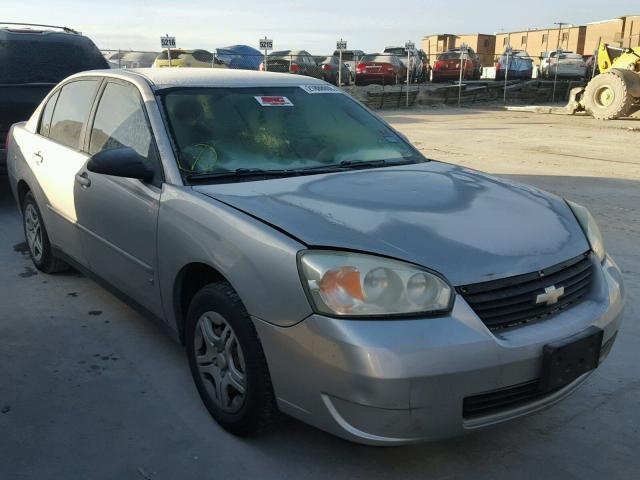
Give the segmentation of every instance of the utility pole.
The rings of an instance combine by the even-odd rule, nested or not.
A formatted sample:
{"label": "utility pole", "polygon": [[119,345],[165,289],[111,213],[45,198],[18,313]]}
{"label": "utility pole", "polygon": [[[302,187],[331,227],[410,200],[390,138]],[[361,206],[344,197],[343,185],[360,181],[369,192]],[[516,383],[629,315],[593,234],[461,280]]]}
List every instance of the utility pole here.
{"label": "utility pole", "polygon": [[555,102],[556,86],[559,66],[560,58],[559,47],[560,49],[560,40],[562,32],[562,27],[568,23],[562,22],[554,22],[555,25],[558,25],[559,30],[558,31],[558,36],[556,52],[556,60],[554,80],[552,98],[552,102]]}

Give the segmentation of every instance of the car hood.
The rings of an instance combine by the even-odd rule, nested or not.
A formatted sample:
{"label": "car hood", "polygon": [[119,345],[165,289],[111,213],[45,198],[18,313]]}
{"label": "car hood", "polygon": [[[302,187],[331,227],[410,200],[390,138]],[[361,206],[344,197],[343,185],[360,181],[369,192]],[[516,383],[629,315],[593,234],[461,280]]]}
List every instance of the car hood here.
{"label": "car hood", "polygon": [[581,254],[589,249],[589,245],[571,210],[561,198],[530,186],[513,183],[472,170],[439,162],[429,162],[420,164],[227,184],[195,186],[195,190],[244,212],[288,233],[310,247],[331,247],[375,253],[415,263],[440,272],[455,286],[497,279],[540,270]]}

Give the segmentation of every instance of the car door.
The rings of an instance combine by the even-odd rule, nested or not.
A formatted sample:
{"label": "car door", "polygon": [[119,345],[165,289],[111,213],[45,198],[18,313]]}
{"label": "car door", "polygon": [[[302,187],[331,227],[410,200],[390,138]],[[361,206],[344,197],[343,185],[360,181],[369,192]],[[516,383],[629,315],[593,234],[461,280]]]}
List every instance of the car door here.
{"label": "car door", "polygon": [[25,156],[41,188],[44,198],[38,198],[51,243],[81,264],[86,265],[77,225],[77,214],[74,195],[75,177],[83,167],[88,157],[81,149],[81,145],[90,111],[100,82],[100,79],[81,79],[67,83],[51,95],[44,108],[38,134],[33,136],[32,151]]}
{"label": "car door", "polygon": [[135,86],[127,82],[113,79],[106,82],[95,107],[86,139],[87,150],[92,155],[103,150],[121,147],[132,147],[156,173],[153,181],[146,183],[136,179],[115,177],[91,172],[83,169],[76,185],[76,207],[84,250],[91,270],[100,277],[157,316],[161,316],[160,296],[157,278],[156,231],[161,192],[162,172],[155,143],[140,93]]}

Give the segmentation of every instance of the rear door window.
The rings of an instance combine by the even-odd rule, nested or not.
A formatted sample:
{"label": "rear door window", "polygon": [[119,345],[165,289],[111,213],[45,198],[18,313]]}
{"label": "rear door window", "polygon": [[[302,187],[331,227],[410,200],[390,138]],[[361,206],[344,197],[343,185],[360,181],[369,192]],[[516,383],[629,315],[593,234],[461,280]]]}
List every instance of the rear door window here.
{"label": "rear door window", "polygon": [[68,147],[76,149],[80,149],[80,139],[83,126],[88,117],[98,84],[98,80],[80,80],[69,83],[62,88],[55,106],[49,132],[49,137]]}
{"label": "rear door window", "polygon": [[53,112],[60,92],[58,91],[50,97],[46,104],[42,114],[41,121],[38,134],[39,133],[44,136],[48,136],[49,134]]}

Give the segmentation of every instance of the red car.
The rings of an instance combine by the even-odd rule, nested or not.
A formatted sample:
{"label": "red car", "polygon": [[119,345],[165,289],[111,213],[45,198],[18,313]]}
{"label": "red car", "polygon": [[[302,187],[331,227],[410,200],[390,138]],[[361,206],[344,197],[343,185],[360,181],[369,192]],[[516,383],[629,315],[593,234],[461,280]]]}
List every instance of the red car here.
{"label": "red car", "polygon": [[457,49],[447,51],[438,55],[432,69],[432,82],[459,80],[461,68],[461,63],[464,63],[463,79],[472,80],[480,79],[481,73],[481,64],[479,59],[473,50],[469,48],[464,60],[461,60],[461,51]]}
{"label": "red car", "polygon": [[356,66],[356,74],[355,79],[356,85],[380,84],[383,85],[395,85],[406,81],[407,72],[407,68],[396,55],[386,54],[369,54],[364,56]]}

